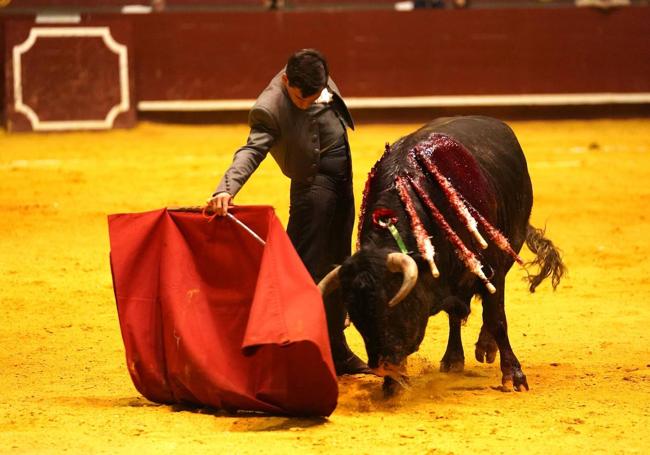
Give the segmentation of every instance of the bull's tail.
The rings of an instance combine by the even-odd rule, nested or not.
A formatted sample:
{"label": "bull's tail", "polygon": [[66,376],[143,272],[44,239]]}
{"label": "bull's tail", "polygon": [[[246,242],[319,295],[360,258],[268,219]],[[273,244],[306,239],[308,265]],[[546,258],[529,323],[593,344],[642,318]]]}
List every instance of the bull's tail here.
{"label": "bull's tail", "polygon": [[527,267],[532,265],[540,267],[537,275],[528,274],[528,279],[530,292],[535,292],[536,287],[545,279],[550,276],[553,289],[557,287],[563,275],[566,271],[566,267],[562,260],[560,252],[550,240],[544,237],[545,231],[541,229],[536,228],[529,224],[527,228],[526,239],[526,246],[536,255],[535,259],[526,264]]}

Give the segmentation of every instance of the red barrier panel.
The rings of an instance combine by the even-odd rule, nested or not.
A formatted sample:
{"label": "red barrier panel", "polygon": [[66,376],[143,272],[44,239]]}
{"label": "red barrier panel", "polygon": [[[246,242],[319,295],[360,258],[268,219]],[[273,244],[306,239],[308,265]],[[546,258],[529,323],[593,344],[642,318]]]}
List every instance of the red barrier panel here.
{"label": "red barrier panel", "polygon": [[628,7],[607,13],[584,8],[421,10],[398,12],[389,10],[363,11],[332,10],[288,12],[145,15],[134,17],[134,52],[139,65],[136,80],[139,102],[255,99],[292,52],[303,47],[316,47],[328,57],[330,69],[345,98],[360,97],[470,96],[504,95],[650,92],[650,47],[650,8]]}
{"label": "red barrier panel", "polygon": [[133,56],[131,52],[131,22],[123,17],[86,20],[79,24],[36,24],[31,19],[13,19],[5,22],[5,50],[6,106],[7,128],[11,131],[54,131],[84,129],[109,129],[115,127],[132,127],[135,123]]}

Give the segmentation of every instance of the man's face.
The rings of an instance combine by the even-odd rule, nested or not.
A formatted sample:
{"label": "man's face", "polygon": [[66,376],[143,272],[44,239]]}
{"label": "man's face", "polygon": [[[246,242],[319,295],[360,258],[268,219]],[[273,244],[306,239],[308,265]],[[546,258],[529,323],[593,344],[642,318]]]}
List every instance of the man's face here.
{"label": "man's face", "polygon": [[307,97],[303,97],[301,90],[297,88],[290,85],[286,74],[284,74],[282,79],[285,87],[291,100],[295,106],[302,110],[309,108],[320,96],[320,91],[318,91],[314,94]]}

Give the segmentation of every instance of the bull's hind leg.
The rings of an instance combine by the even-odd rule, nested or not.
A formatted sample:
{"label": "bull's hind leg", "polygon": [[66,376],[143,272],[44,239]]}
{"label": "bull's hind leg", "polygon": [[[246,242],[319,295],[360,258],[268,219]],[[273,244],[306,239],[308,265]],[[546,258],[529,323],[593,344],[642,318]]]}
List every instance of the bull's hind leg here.
{"label": "bull's hind leg", "polygon": [[464,301],[456,297],[447,297],[443,303],[445,311],[449,314],[449,333],[446,351],[440,363],[440,372],[462,372],[464,368],[464,354],[461,336],[461,325],[469,314],[469,298]]}
{"label": "bull's hind leg", "polygon": [[505,277],[494,277],[494,283],[497,291],[493,294],[486,292],[482,293],[483,313],[483,325],[496,344],[500,353],[500,366],[502,373],[502,383],[505,390],[513,390],[521,391],[529,389],[526,377],[523,372],[520,364],[512,349],[508,336],[507,327],[507,322],[504,304],[504,297]]}

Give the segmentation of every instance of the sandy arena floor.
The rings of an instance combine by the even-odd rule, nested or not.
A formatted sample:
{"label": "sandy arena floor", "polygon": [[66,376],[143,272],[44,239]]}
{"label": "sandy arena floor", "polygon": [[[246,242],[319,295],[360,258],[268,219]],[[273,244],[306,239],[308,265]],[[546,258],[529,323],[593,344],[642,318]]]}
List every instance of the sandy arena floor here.
{"label": "sandy arena floor", "polygon": [[[108,259],[107,213],[146,211],[165,206],[201,204],[212,191],[236,147],[247,137],[246,126],[174,126],[145,123],[130,131],[86,133],[0,135],[0,391],[0,453],[349,453],[353,454],[580,453],[647,453],[650,446],[650,213],[650,119],[604,121],[511,122],[526,153],[536,195],[532,220],[563,250],[569,273],[555,294],[547,282],[533,296],[526,291],[523,271],[514,267],[509,275],[507,301],[511,341],[532,387],[528,393],[505,393],[495,389],[501,383],[498,365],[477,364],[472,355],[480,324],[480,308],[476,306],[463,332],[467,370],[458,376],[437,372],[446,342],[447,324],[444,314],[431,319],[421,351],[412,357],[413,389],[396,398],[384,400],[378,378],[347,377],[340,380],[339,407],[329,419],[234,416],[220,412],[156,405],[138,395],[127,373],[113,296]],[[417,125],[362,125],[351,135],[358,196],[368,170],[383,150],[383,144],[413,130]],[[286,223],[288,184],[269,158],[237,198],[239,204],[272,204]],[[348,329],[354,350],[364,353],[359,335]]]}

